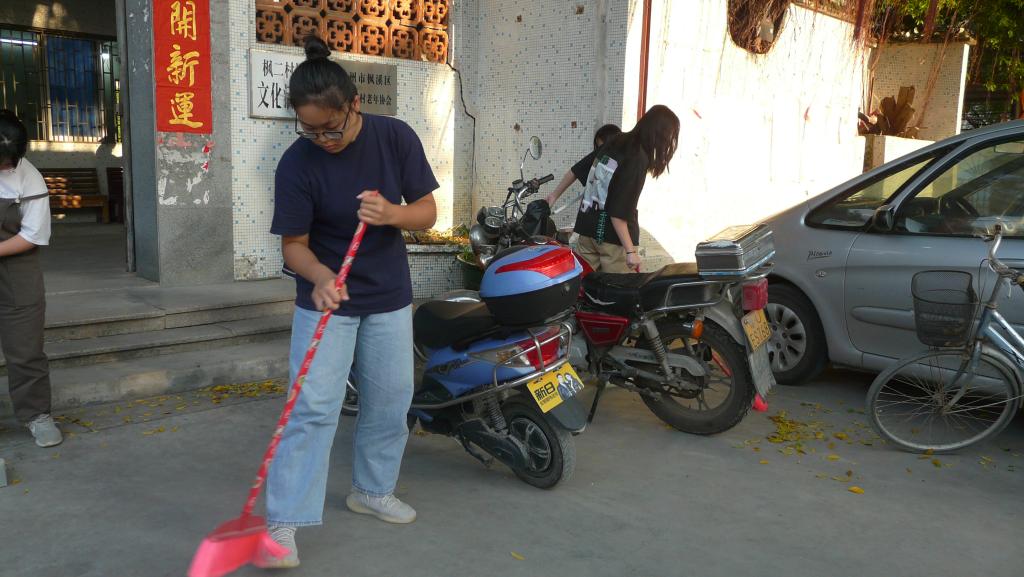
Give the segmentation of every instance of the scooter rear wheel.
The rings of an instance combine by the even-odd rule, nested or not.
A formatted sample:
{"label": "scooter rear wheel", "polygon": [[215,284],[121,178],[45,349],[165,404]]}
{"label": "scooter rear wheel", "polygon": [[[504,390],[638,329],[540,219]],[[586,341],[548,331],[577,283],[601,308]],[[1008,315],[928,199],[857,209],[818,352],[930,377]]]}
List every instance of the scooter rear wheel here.
{"label": "scooter rear wheel", "polygon": [[506,401],[502,407],[510,434],[526,445],[530,464],[525,468],[512,470],[519,479],[535,487],[547,489],[570,479],[574,472],[576,456],[574,443],[570,432],[550,422],[534,404],[517,397],[513,397]]}

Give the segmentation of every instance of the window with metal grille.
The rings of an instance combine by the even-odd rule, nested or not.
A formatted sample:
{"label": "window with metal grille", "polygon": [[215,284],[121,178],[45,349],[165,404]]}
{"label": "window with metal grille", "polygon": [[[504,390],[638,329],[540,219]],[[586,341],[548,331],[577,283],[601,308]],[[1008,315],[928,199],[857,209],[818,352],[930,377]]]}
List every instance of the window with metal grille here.
{"label": "window with metal grille", "polygon": [[0,108],[13,110],[27,126],[31,139],[58,142],[121,142],[119,67],[117,43],[108,39],[65,35],[54,32],[0,28]]}
{"label": "window with metal grille", "polygon": [[310,34],[318,34],[334,51],[444,63],[447,59],[449,47],[449,21],[451,0],[253,0],[256,13],[255,30],[257,41],[263,43],[301,46],[304,38]]}

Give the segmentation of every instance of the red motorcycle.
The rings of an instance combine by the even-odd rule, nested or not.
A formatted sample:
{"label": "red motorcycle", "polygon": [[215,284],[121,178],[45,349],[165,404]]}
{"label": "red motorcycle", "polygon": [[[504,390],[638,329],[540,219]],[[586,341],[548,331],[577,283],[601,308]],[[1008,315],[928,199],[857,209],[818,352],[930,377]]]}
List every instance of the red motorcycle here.
{"label": "red motorcycle", "polygon": [[[570,323],[573,334],[569,360],[579,372],[589,373],[596,380],[597,390],[588,418],[593,419],[600,397],[608,382],[637,393],[656,416],[678,430],[698,434],[716,434],[735,426],[753,405],[763,408],[767,393],[774,383],[765,346],[771,333],[763,310],[767,302],[767,279],[775,252],[770,231],[763,226],[729,229],[697,247],[698,263],[671,264],[655,272],[619,274],[595,272],[578,256],[585,271],[575,313]],[[494,258],[531,244],[567,243],[567,237],[556,232],[545,200],[535,201],[524,207],[524,202],[554,177],[550,175],[538,179],[514,181],[503,205],[482,208],[470,232],[471,244],[482,269],[487,267]],[[447,297],[463,301],[478,298],[467,290]]]}

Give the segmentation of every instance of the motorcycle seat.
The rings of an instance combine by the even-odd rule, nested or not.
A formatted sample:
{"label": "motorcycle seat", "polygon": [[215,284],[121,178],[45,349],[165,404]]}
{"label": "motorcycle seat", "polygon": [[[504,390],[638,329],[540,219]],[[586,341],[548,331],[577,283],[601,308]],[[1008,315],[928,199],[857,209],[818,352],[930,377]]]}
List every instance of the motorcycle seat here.
{"label": "motorcycle seat", "polygon": [[[613,273],[595,272],[585,276],[582,283],[586,300],[595,307],[628,317],[638,310],[648,311],[667,306],[686,306],[716,301],[715,293],[721,284],[700,277],[696,263],[677,263],[668,265],[657,271],[649,273]],[[678,286],[682,283],[695,283],[691,285]]]}
{"label": "motorcycle seat", "polygon": [[414,314],[413,326],[416,341],[429,348],[434,349],[452,346],[468,340],[494,332],[499,326],[484,303],[464,302],[430,301],[419,306]]}

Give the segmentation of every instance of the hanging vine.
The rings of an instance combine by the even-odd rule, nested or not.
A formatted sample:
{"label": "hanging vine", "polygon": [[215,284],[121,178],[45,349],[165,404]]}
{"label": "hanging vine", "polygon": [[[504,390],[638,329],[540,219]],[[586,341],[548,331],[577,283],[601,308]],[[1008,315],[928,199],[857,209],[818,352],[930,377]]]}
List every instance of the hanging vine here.
{"label": "hanging vine", "polygon": [[728,19],[730,36],[735,44],[755,54],[765,54],[771,49],[781,32],[791,0],[728,0]]}

